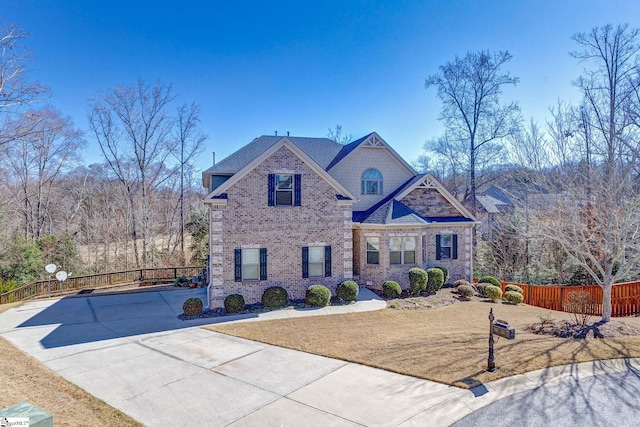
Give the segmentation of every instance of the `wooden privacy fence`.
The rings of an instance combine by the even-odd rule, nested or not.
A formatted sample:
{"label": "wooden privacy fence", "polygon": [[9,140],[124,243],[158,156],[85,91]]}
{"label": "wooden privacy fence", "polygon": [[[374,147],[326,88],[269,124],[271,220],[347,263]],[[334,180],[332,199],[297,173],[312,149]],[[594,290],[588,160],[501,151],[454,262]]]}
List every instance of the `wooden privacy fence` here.
{"label": "wooden privacy fence", "polygon": [[[602,289],[598,286],[569,286],[547,285],[531,285],[507,282],[502,282],[502,290],[505,291],[505,287],[510,284],[517,285],[523,289],[524,303],[526,304],[558,311],[567,311],[564,303],[570,293],[582,290],[588,292],[594,302],[590,311],[594,315],[602,315],[602,298],[603,294]],[[612,316],[617,317],[631,316],[640,314],[640,282],[630,282],[612,285]]]}
{"label": "wooden privacy fence", "polygon": [[199,274],[205,268],[202,266],[190,266],[188,267],[177,267],[155,268],[140,269],[92,275],[68,277],[65,282],[60,282],[55,278],[36,281],[7,292],[0,294],[0,304],[20,301],[38,296],[51,295],[58,295],[66,292],[91,288],[96,288],[135,282],[140,281],[169,280],[173,280],[180,276],[193,277]]}

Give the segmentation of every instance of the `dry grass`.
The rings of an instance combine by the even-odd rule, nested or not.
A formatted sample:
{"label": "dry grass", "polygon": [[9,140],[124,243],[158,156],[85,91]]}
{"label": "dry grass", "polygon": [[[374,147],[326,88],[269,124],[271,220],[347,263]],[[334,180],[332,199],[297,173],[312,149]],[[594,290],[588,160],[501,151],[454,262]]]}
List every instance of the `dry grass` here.
{"label": "dry grass", "polygon": [[[572,340],[534,334],[520,330],[523,326],[540,321],[540,316],[550,316],[556,320],[569,319],[567,314],[524,305],[517,306],[492,304],[484,302],[465,302],[433,310],[387,310],[339,315],[296,318],[259,322],[211,325],[208,329],[257,341],[371,366],[464,388],[468,388],[501,378],[553,366],[604,359],[631,357],[640,357],[640,337]],[[515,340],[496,339],[495,347],[496,373],[487,373],[489,311],[492,306],[497,319],[505,320],[517,330]],[[640,318],[628,318],[623,320],[640,327]]]}
{"label": "dry grass", "polygon": [[120,426],[141,426],[141,424],[49,370],[34,358],[22,352],[1,336],[0,345],[2,349],[2,358],[0,358],[0,384],[2,384],[2,393],[0,393],[0,408],[4,408],[23,401],[27,401],[53,415],[55,426],[76,426],[99,427],[107,425]]}

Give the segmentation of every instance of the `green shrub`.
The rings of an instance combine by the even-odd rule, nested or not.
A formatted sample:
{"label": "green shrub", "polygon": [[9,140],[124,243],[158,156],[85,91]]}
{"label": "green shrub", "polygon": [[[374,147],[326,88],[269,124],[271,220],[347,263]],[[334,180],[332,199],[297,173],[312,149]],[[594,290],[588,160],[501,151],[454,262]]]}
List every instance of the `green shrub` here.
{"label": "green shrub", "polygon": [[336,295],[341,299],[345,301],[354,301],[359,293],[359,287],[356,282],[351,280],[347,280],[339,284],[336,290]]}
{"label": "green shrub", "polygon": [[473,296],[475,293],[475,291],[473,287],[469,285],[466,285],[462,284],[457,287],[456,290],[459,295],[465,298],[469,298]]}
{"label": "green shrub", "polygon": [[489,283],[478,283],[476,286],[476,288],[480,296],[485,298],[487,297],[486,288],[487,286],[491,286],[490,285]]}
{"label": "green shrub", "polygon": [[493,303],[499,301],[502,297],[502,289],[499,287],[490,284],[486,286],[485,290],[487,297],[491,299]]}
{"label": "green shrub", "polygon": [[16,289],[19,286],[14,279],[4,280],[0,279],[0,294]]}
{"label": "green shrub", "polygon": [[318,307],[323,307],[328,306],[331,298],[331,291],[326,287],[322,285],[312,285],[307,288],[305,296],[305,303],[311,306]]}
{"label": "green shrub", "polygon": [[184,275],[177,277],[174,281],[174,286],[181,287],[186,287],[188,286],[190,281],[189,280],[185,275]]}
{"label": "green shrub", "polygon": [[479,279],[478,283],[488,283],[498,287],[501,287],[501,283],[498,279],[493,276],[484,276]]}
{"label": "green shrub", "polygon": [[263,306],[267,307],[271,307],[275,308],[284,306],[288,300],[288,296],[287,291],[283,288],[278,286],[274,286],[266,289],[263,294],[261,300]]}
{"label": "green shrub", "polygon": [[430,268],[425,272],[427,272],[428,278],[426,288],[426,293],[435,293],[443,287],[444,281],[444,276],[442,270],[438,268]]}
{"label": "green shrub", "polygon": [[226,297],[224,301],[224,306],[227,313],[235,313],[239,312],[243,310],[245,305],[245,301],[243,296],[239,294],[231,294]]}
{"label": "green shrub", "polygon": [[183,305],[183,311],[185,316],[194,316],[202,314],[203,306],[203,301],[199,298],[191,297],[186,300]]}
{"label": "green shrub", "polygon": [[445,267],[439,266],[434,267],[437,268],[441,270],[443,274],[443,283],[446,284],[449,278],[449,270]]}
{"label": "green shrub", "polygon": [[593,279],[590,275],[584,268],[580,267],[572,273],[566,281],[567,286],[587,286],[593,284]]}
{"label": "green shrub", "polygon": [[516,291],[507,291],[504,293],[504,297],[507,301],[512,303],[517,304],[523,303],[524,299],[523,294]]}
{"label": "green shrub", "polygon": [[462,285],[465,285],[473,287],[473,285],[469,282],[465,280],[461,279],[454,281],[454,285],[456,288]]}
{"label": "green shrub", "polygon": [[513,291],[518,293],[523,294],[523,289],[516,285],[510,284],[505,286],[505,292]]}
{"label": "green shrub", "polygon": [[387,298],[397,298],[401,296],[402,290],[400,286],[397,282],[393,281],[385,281],[382,287],[383,292],[383,296]]}
{"label": "green shrub", "polygon": [[409,289],[412,294],[418,294],[426,290],[427,283],[428,279],[428,275],[426,271],[420,268],[414,267],[409,270],[409,277],[410,289]]}

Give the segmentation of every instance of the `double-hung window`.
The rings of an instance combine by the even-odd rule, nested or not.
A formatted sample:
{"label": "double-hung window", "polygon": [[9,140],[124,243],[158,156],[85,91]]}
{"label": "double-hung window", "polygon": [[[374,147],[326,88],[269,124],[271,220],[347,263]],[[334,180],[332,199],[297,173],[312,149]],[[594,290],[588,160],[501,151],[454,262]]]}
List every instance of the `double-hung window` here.
{"label": "double-hung window", "polygon": [[331,277],[331,246],[310,246],[308,247],[302,247],[302,278],[317,277]]}
{"label": "double-hung window", "polygon": [[415,237],[411,236],[407,237],[391,237],[389,241],[389,250],[390,264],[394,265],[409,264],[415,264],[415,254],[416,242]]}
{"label": "double-hung window", "polygon": [[301,174],[284,173],[268,174],[268,206],[301,206]]}
{"label": "double-hung window", "polygon": [[379,252],[380,246],[379,241],[379,237],[366,237],[367,264],[379,264]]}
{"label": "double-hung window", "polygon": [[275,174],[275,202],[276,206],[293,206],[293,190],[294,186],[292,174]]}
{"label": "double-hung window", "polygon": [[267,248],[248,248],[246,249],[235,249],[235,281],[250,281],[267,280]]}
{"label": "double-hung window", "polygon": [[246,249],[242,251],[241,257],[242,259],[242,276],[243,280],[259,280],[259,249]]}
{"label": "double-hung window", "polygon": [[457,259],[457,234],[440,234],[436,236],[436,260],[442,260]]}
{"label": "double-hung window", "polygon": [[309,270],[309,277],[324,277],[324,253],[325,249],[323,245],[320,247],[309,247],[309,264],[308,262]]}

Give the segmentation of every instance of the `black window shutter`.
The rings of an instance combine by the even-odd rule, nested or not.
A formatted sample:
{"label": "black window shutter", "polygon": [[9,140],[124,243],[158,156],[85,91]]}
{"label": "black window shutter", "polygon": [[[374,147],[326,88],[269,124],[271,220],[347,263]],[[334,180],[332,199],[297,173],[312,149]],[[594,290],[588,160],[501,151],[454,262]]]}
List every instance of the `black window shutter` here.
{"label": "black window shutter", "polygon": [[325,277],[329,277],[332,275],[331,266],[332,262],[331,261],[331,246],[325,246]]}
{"label": "black window shutter", "polygon": [[268,206],[275,206],[275,174],[268,174]]}
{"label": "black window shutter", "polygon": [[260,280],[267,280],[267,249],[265,248],[260,248]]}
{"label": "black window shutter", "polygon": [[235,281],[238,282],[242,281],[242,253],[241,249],[235,249],[234,253],[235,261]]}
{"label": "black window shutter", "polygon": [[307,247],[302,247],[302,277],[304,278],[308,278],[309,276],[309,270],[308,266],[309,262],[309,248]]}
{"label": "black window shutter", "polygon": [[441,235],[437,234],[439,235],[436,235],[436,260],[441,260]]}
{"label": "black window shutter", "polygon": [[294,177],[294,206],[301,206],[301,174],[295,174]]}
{"label": "black window shutter", "polygon": [[452,237],[452,259],[457,259],[458,257],[457,249],[457,245],[458,235],[457,234],[453,234]]}

